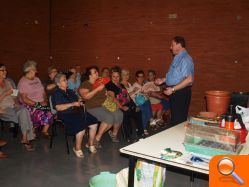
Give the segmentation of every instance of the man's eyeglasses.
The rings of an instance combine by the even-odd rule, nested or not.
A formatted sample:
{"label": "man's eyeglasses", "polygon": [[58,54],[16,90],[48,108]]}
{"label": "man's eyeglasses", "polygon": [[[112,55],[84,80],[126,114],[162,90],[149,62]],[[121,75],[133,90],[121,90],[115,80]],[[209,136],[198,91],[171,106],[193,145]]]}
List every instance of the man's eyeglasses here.
{"label": "man's eyeglasses", "polygon": [[0,69],[0,71],[1,71],[3,72],[8,70],[4,69]]}

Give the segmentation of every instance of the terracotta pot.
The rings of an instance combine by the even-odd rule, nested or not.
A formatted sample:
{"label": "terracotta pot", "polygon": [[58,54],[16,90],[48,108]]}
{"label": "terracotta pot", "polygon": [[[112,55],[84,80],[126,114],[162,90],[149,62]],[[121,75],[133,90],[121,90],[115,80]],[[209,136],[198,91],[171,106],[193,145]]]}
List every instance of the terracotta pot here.
{"label": "terracotta pot", "polygon": [[219,115],[225,114],[227,111],[228,107],[230,103],[231,95],[230,97],[230,92],[224,91],[208,91],[207,90],[206,95],[207,111],[211,112],[215,112],[216,113]]}
{"label": "terracotta pot", "polygon": [[219,97],[228,96],[230,97],[231,95],[231,93],[227,91],[223,91],[211,90],[212,91],[207,91],[205,92],[207,96],[208,95],[219,96]]}

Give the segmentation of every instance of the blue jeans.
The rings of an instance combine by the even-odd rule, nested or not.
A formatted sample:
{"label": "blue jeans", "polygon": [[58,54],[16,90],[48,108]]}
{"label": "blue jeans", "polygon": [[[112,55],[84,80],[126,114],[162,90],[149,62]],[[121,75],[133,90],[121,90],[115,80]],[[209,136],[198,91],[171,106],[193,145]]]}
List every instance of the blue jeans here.
{"label": "blue jeans", "polygon": [[152,112],[151,105],[150,101],[146,101],[143,105],[139,106],[140,109],[142,113],[142,120],[144,131],[147,127],[147,125],[152,117]]}
{"label": "blue jeans", "polygon": [[170,109],[170,102],[168,100],[164,99],[163,100],[162,98],[161,103],[163,106],[163,111],[166,111]]}

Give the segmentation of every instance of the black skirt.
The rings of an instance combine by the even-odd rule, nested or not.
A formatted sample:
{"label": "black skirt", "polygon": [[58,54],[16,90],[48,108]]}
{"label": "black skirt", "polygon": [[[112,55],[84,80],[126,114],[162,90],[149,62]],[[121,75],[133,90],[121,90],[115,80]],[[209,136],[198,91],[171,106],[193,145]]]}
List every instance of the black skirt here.
{"label": "black skirt", "polygon": [[75,135],[76,134],[79,132],[84,130],[90,126],[90,125],[97,124],[98,122],[97,118],[87,112],[85,114],[84,111],[76,110],[78,111],[73,111],[71,112],[58,114],[59,120],[60,118],[63,122],[65,126],[67,134]]}

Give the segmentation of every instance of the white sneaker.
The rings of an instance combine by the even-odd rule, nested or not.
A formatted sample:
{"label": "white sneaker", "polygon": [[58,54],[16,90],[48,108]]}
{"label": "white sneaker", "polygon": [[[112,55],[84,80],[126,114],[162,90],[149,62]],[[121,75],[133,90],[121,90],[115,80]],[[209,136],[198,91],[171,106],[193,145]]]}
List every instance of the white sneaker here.
{"label": "white sneaker", "polygon": [[148,130],[145,129],[144,131],[144,135],[148,136],[149,134]]}

